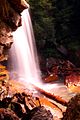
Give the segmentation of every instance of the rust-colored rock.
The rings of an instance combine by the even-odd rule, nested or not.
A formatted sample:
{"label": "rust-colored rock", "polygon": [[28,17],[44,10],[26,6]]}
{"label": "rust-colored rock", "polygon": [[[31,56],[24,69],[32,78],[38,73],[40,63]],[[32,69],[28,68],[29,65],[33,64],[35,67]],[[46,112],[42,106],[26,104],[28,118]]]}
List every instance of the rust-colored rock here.
{"label": "rust-colored rock", "polygon": [[0,21],[0,61],[3,61],[7,59],[7,57],[5,57],[5,53],[6,49],[10,48],[12,43],[13,43],[13,38],[11,34],[11,28],[5,24],[1,19]]}
{"label": "rust-colored rock", "polygon": [[15,30],[18,26],[22,25],[19,23],[21,22],[21,18],[19,14],[11,7],[7,0],[3,0],[5,1],[1,0],[0,5],[0,16],[1,20],[5,22],[6,24],[10,26],[12,30]]}
{"label": "rust-colored rock", "polygon": [[5,54],[7,50],[8,49],[10,48],[12,43],[13,43],[13,39],[12,32],[16,30],[20,25],[21,27],[21,17],[20,13],[25,9],[28,7],[26,1],[24,0],[0,0],[0,62],[6,60],[7,60],[7,56]]}
{"label": "rust-colored rock", "polygon": [[51,74],[47,76],[48,77],[43,78],[43,82],[49,83],[47,82],[53,82],[59,79],[58,75],[54,74]]}
{"label": "rust-colored rock", "polygon": [[11,31],[11,29],[8,25],[7,27],[7,23],[6,25],[1,19],[0,22],[0,45],[1,45],[7,48],[8,47],[9,49],[12,43],[13,39]]}

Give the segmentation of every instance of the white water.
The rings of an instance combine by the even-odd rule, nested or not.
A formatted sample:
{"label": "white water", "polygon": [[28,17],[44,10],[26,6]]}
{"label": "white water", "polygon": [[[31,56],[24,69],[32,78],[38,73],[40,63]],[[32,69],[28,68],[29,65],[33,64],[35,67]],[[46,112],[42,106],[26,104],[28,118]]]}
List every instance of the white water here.
{"label": "white water", "polygon": [[63,92],[64,90],[64,94],[65,92],[67,97],[68,92],[67,94],[67,89],[65,87],[63,83],[56,83],[52,84],[46,83],[48,84],[43,84],[40,76],[40,72],[39,65],[38,61],[37,54],[36,46],[33,32],[32,25],[29,13],[29,10],[27,9],[22,12],[22,26],[17,29],[13,34],[14,40],[14,42],[10,50],[10,53],[9,58],[10,56],[9,63],[9,68],[12,78],[13,79],[18,80],[22,82],[27,88],[26,83],[29,83],[34,84],[34,85],[39,87],[47,91],[47,90],[51,92],[52,91],[55,93],[53,94],[57,94],[61,96],[64,96]]}
{"label": "white water", "polygon": [[[28,9],[27,9],[22,12],[22,26],[17,29],[13,34],[14,41],[12,46],[10,50],[9,61],[9,68],[11,75],[13,79],[21,81],[24,85],[25,83],[25,87],[29,87],[31,86],[26,86],[26,83],[29,83],[34,84],[34,85],[39,87],[47,91],[47,90],[51,92],[49,93],[53,93],[62,97],[66,99],[70,99],[71,95],[69,95],[69,94],[63,83],[60,84],[56,82],[57,83],[51,84],[43,84],[41,81],[39,65],[38,63],[37,52],[34,36],[33,32],[32,25]],[[57,114],[56,112],[55,114]]]}
{"label": "white water", "polygon": [[37,53],[34,36],[33,32],[32,25],[29,13],[29,10],[27,9],[23,11],[22,14],[22,26],[17,29],[13,34],[14,42],[10,51],[10,59],[9,63],[12,65],[8,65],[12,67],[10,67],[10,71],[12,74],[15,73],[18,80],[22,80],[25,84],[25,82],[35,83],[37,85],[41,79],[40,76],[40,71],[38,63]]}
{"label": "white water", "polygon": [[40,75],[40,70],[38,61],[37,52],[35,41],[34,34],[33,35],[33,30],[30,16],[29,11],[28,9],[27,9],[22,12],[22,26],[17,29],[13,34],[14,41],[12,46],[10,50],[9,61],[9,68],[12,78],[13,79],[21,81],[25,84],[27,83],[25,82],[29,83],[34,84],[34,85],[44,89],[45,89],[49,90],[47,89],[57,88],[58,86],[58,84],[47,84],[43,85]]}

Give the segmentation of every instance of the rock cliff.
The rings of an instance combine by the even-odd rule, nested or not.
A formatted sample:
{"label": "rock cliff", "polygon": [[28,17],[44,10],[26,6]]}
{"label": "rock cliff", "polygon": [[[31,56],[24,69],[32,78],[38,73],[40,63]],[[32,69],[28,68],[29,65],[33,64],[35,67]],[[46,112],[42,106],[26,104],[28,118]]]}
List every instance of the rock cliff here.
{"label": "rock cliff", "polygon": [[25,9],[28,8],[28,5],[26,1],[24,0],[0,0],[0,62],[6,60],[7,60],[7,56],[6,53],[7,49],[8,49],[10,48],[12,43],[13,43],[13,39],[12,32],[16,30],[20,25],[21,27],[21,17],[20,13]]}

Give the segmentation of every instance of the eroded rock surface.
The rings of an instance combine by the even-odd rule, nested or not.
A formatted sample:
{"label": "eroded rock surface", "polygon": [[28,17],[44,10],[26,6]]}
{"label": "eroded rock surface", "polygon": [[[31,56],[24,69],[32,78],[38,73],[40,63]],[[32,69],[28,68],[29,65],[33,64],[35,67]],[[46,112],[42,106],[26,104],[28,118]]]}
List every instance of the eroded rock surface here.
{"label": "eroded rock surface", "polygon": [[19,119],[15,113],[11,110],[10,109],[0,108],[0,120],[19,120]]}
{"label": "eroded rock surface", "polygon": [[25,116],[24,116],[22,120],[53,120],[53,117],[50,111],[45,109],[46,108],[42,106],[38,106],[40,107],[37,107],[33,109],[32,108],[32,112],[31,110],[30,113]]}
{"label": "eroded rock surface", "polygon": [[12,33],[14,31],[20,26],[21,26],[21,17],[20,13],[25,9],[28,7],[26,1],[24,0],[0,0],[0,62],[8,59],[7,58],[7,57],[5,53],[6,53],[7,49],[9,49],[11,46],[13,42],[13,38]]}

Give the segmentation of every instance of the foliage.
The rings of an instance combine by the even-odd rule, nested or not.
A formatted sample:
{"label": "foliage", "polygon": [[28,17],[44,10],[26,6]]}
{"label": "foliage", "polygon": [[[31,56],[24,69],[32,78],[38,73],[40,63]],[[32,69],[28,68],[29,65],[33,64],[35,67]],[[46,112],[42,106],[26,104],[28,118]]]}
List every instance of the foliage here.
{"label": "foliage", "polygon": [[42,45],[43,44],[47,42],[45,41],[53,41],[54,35],[54,21],[53,23],[54,19],[52,15],[53,9],[53,7],[52,2],[48,0],[37,0],[39,1],[33,0],[29,0],[29,3],[31,7],[31,13],[33,25],[35,37],[36,39],[37,44],[40,48]]}
{"label": "foliage", "polygon": [[[72,49],[76,48],[74,47],[79,44],[80,46],[79,38],[80,40],[80,34],[79,36],[80,30],[80,10],[79,12],[80,6],[80,1],[78,0],[64,0],[66,1],[60,0],[62,1],[56,0],[56,7],[55,20],[56,18],[55,22],[56,20],[55,28],[56,32],[55,33],[56,41],[61,44],[65,45],[67,47],[71,47]],[[77,44],[74,43],[79,43]]]}
{"label": "foliage", "polygon": [[[51,55],[49,56],[53,56],[54,52],[56,55],[56,50],[55,52],[53,48],[55,46],[53,45],[55,41],[60,45],[62,44],[64,46],[69,49],[75,50],[80,49],[80,1],[78,0],[51,0],[53,1],[47,0],[37,0],[39,1],[33,0],[28,0],[31,7],[31,13],[33,25],[34,31],[35,36],[38,49],[46,51],[46,56]],[[45,45],[49,43],[51,43],[49,44],[53,46],[52,47],[48,45],[48,46]]]}

